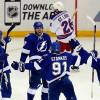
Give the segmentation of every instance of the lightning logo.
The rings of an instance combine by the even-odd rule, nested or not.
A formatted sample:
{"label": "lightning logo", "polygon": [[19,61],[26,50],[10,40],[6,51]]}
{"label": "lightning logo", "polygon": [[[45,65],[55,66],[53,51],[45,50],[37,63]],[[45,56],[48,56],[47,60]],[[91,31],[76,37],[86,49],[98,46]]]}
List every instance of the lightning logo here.
{"label": "lightning logo", "polygon": [[47,45],[46,41],[42,41],[44,42],[40,42],[37,47],[38,52],[43,52],[47,50]]}

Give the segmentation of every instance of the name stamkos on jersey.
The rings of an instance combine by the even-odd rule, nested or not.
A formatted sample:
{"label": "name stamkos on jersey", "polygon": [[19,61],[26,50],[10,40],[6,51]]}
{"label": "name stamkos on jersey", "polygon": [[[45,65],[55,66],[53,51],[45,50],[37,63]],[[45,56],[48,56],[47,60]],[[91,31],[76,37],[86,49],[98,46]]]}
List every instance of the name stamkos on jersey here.
{"label": "name stamkos on jersey", "polygon": [[65,60],[67,60],[67,56],[61,56],[59,57],[51,57],[51,60],[54,61]]}

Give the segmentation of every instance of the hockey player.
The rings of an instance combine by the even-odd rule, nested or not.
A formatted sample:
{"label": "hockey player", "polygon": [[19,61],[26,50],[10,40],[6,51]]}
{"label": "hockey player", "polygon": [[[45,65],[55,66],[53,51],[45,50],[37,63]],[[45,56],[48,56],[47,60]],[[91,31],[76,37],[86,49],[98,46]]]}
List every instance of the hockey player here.
{"label": "hockey player", "polygon": [[[70,42],[71,46],[75,49],[76,53],[77,51],[78,53],[81,57],[81,63],[85,63],[86,65],[86,63],[92,67],[96,70],[99,82],[100,84],[100,58],[96,57],[98,56],[98,52],[96,50],[92,50],[89,54],[84,48],[82,48],[80,44],[77,40],[73,40],[73,38]],[[87,63],[87,58],[89,60]]]}
{"label": "hockey player", "polygon": [[[64,10],[64,6],[62,2],[58,1],[54,3],[53,6],[54,13],[51,17],[51,21],[52,20],[50,24],[50,30],[56,34],[57,38],[57,39],[59,42],[61,46],[60,47],[60,51],[62,52],[66,51],[69,52],[73,52],[74,49],[72,48],[69,41],[72,39],[75,39],[76,35],[74,29],[74,25],[71,17],[69,13],[67,13],[69,12]],[[74,69],[78,70],[80,68],[77,66],[73,66],[71,67],[74,71]]]}
{"label": "hockey player", "polygon": [[[71,54],[66,52],[64,53],[60,53],[60,46],[58,42],[54,42],[52,45],[52,53],[48,54],[48,56],[46,57],[42,57],[42,59],[36,61],[31,63],[25,64],[25,68],[29,70],[37,70],[38,67],[38,72],[41,72],[41,77],[45,77],[48,82],[49,86],[49,100],[59,100],[59,97],[60,93],[64,93],[65,96],[67,100],[77,100],[74,90],[73,85],[70,79],[69,80],[69,76],[68,72],[70,71],[70,66],[74,64],[79,66],[80,64],[87,63],[87,60],[90,59],[91,64],[93,67],[94,68],[98,71],[98,75],[100,76],[100,66],[99,68],[100,63],[100,59],[97,60],[97,61],[93,58],[96,58],[92,56],[91,53],[86,52],[83,48],[78,49],[77,45],[78,46],[80,47],[79,43],[76,40],[76,43],[74,43],[73,47],[75,47],[79,52],[82,59],[81,60],[79,56],[74,56]],[[17,62],[14,62],[12,66],[14,68],[17,70],[19,65],[18,64]]]}
{"label": "hockey player", "polygon": [[[45,60],[45,58],[43,59],[44,61],[40,61],[42,60],[35,62],[34,61],[34,65],[36,63],[40,64],[40,65],[43,69],[42,68],[43,76],[44,77],[45,77],[49,85],[49,97],[48,95],[49,100],[59,100],[59,97],[60,93],[63,93],[67,100],[77,100],[74,89],[73,85],[71,81],[68,77],[69,76],[68,72],[70,71],[70,65],[75,64],[77,66],[79,66],[80,57],[73,56],[66,52],[64,53],[60,53],[60,44],[58,42],[54,42],[52,45],[51,49],[52,51],[51,50],[52,54],[51,52]],[[78,62],[78,63],[75,62],[79,61]],[[45,62],[45,65],[44,63]]]}
{"label": "hockey player", "polygon": [[[23,66],[23,65],[25,62],[28,56],[29,58],[29,62],[32,62],[36,60],[41,58],[41,56],[48,54],[50,47],[51,43],[51,39],[50,39],[49,35],[43,32],[43,26],[42,22],[38,21],[36,22],[35,22],[33,26],[34,28],[35,33],[31,33],[26,37],[25,37],[24,41],[25,41],[21,55],[19,65],[20,63],[20,71],[23,72],[25,70]],[[33,100],[36,90],[37,89],[38,89],[41,83],[40,80],[38,71],[31,70],[30,72],[29,87],[28,91],[27,92],[27,100]],[[47,100],[46,98],[48,97],[47,94],[48,91],[47,90],[46,82],[44,81],[43,80],[44,85],[43,83],[42,96],[42,100]]]}
{"label": "hockey player", "polygon": [[10,71],[11,73],[10,69],[7,58],[8,54],[6,54],[4,49],[3,46],[5,46],[5,41],[6,43],[10,42],[11,38],[10,40],[10,37],[5,37],[3,40],[2,35],[2,31],[0,31],[0,90],[2,99],[1,97],[0,100],[10,100],[12,92],[10,78]]}
{"label": "hockey player", "polygon": [[61,46],[60,50],[62,51],[60,52],[67,51],[72,51],[73,49],[70,45],[69,41],[72,39],[74,39],[76,37],[75,34],[73,22],[68,12],[64,10],[64,4],[63,6],[62,2],[58,1],[54,3],[53,6],[54,13],[51,17],[52,22],[50,23],[50,27],[51,31],[55,33],[59,42]]}

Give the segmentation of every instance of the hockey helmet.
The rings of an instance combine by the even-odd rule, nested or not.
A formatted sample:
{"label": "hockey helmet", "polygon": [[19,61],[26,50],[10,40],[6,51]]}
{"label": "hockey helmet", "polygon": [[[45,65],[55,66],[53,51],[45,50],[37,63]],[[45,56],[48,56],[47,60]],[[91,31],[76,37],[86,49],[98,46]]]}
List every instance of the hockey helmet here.
{"label": "hockey helmet", "polygon": [[60,51],[60,43],[57,41],[53,42],[52,41],[51,47],[51,51],[54,53],[59,53]]}
{"label": "hockey helmet", "polygon": [[38,21],[36,22],[35,22],[33,26],[35,28],[33,29],[38,29],[42,28],[43,30],[43,26],[42,22]]}
{"label": "hockey helmet", "polygon": [[56,10],[63,11],[64,10],[64,6],[62,2],[58,1],[53,4],[53,9]]}

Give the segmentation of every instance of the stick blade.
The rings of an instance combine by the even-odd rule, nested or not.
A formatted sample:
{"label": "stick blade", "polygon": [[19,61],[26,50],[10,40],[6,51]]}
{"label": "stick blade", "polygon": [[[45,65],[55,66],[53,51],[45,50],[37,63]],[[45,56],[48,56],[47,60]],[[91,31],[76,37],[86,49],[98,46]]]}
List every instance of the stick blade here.
{"label": "stick blade", "polygon": [[89,19],[91,23],[95,26],[96,24],[94,20],[89,16],[87,16],[87,19]]}

